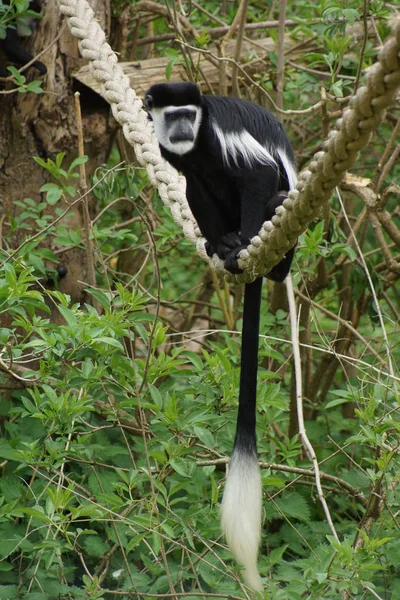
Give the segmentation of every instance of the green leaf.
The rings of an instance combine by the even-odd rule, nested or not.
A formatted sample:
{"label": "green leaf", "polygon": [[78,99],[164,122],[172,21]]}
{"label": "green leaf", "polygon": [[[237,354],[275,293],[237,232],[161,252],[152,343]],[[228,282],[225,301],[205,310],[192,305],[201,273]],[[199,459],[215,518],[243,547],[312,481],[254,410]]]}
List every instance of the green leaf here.
{"label": "green leaf", "polygon": [[133,536],[129,541],[126,547],[126,554],[128,554],[140,544],[142,540],[146,538],[149,534],[146,532],[144,533],[138,534]]}
{"label": "green leaf", "polygon": [[165,69],[165,78],[168,80],[170,80],[172,74],[173,62],[171,61],[169,61],[166,66]]}
{"label": "green leaf", "polygon": [[202,427],[196,426],[194,428],[194,432],[195,434],[204,445],[209,448],[214,448],[215,446],[215,441],[213,436],[210,431]]}
{"label": "green leaf", "polygon": [[47,192],[46,197],[47,203],[52,206],[56,204],[63,194],[63,189],[59,185],[50,182],[43,185],[39,190],[43,192]]}
{"label": "green leaf", "polygon": [[276,499],[276,506],[285,516],[293,518],[304,521],[310,521],[310,509],[305,499],[302,495],[297,492],[286,492]]}
{"label": "green leaf", "polygon": [[71,329],[76,329],[77,325],[77,320],[76,316],[71,309],[61,305],[59,305],[58,308],[59,311],[65,320],[68,325]]}
{"label": "green leaf", "polygon": [[182,459],[178,459],[170,458],[169,463],[174,470],[179,474],[184,477],[188,477],[187,478],[191,477],[191,474],[187,461],[186,461]]}
{"label": "green leaf", "polygon": [[88,156],[86,155],[82,155],[84,156],[79,156],[78,158],[74,159],[70,166],[69,171],[71,171],[73,170],[78,166],[82,164],[85,164],[88,160]]}
{"label": "green leaf", "polygon": [[345,398],[339,398],[329,401],[325,406],[326,409],[332,408],[337,406],[340,405],[349,403],[349,398],[343,397]]}
{"label": "green leaf", "polygon": [[33,80],[26,85],[26,91],[38,94],[43,93],[42,84],[43,83],[39,80]]}
{"label": "green leaf", "polygon": [[85,539],[83,544],[85,549],[89,556],[96,558],[98,558],[109,550],[109,545],[100,536],[96,535],[97,536],[89,536]]}
{"label": "green leaf", "polygon": [[106,336],[102,336],[97,338],[96,338],[92,341],[94,342],[104,344],[110,346],[116,347],[122,351],[124,351],[124,348],[121,342],[111,337]]}

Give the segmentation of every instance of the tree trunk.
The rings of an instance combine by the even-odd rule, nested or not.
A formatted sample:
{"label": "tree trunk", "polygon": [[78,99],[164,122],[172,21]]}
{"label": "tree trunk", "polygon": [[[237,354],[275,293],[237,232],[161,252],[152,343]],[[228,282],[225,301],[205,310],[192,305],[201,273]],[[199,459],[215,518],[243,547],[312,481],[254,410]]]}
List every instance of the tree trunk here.
{"label": "tree trunk", "polygon": [[[47,66],[47,74],[42,78],[44,94],[18,93],[4,94],[6,90],[0,91],[0,214],[3,236],[8,232],[11,218],[21,210],[14,202],[29,197],[38,202],[42,201],[41,186],[51,179],[49,174],[33,160],[33,156],[54,159],[57,153],[65,152],[63,166],[68,167],[73,159],[78,156],[77,130],[74,96],[78,83],[73,84],[71,73],[86,63],[79,55],[77,41],[72,36],[55,2],[48,2],[43,11],[43,17],[26,46],[34,55],[50,46],[40,59]],[[90,158],[85,167],[88,179],[97,166],[105,161],[108,153],[112,131],[110,126],[108,105],[96,94],[81,85],[81,103],[85,152]],[[72,301],[82,301],[83,282],[87,281],[86,252],[81,249],[76,248],[59,253],[61,263],[67,268],[67,274],[58,287],[64,292],[70,294]],[[110,16],[109,0],[93,0],[91,4],[104,29],[109,30]],[[62,223],[68,228],[83,230],[81,203],[77,203],[72,209],[72,216]],[[13,249],[38,230],[34,223],[32,231],[17,231],[12,239]],[[25,74],[29,80],[38,78],[36,70],[31,68]],[[61,199],[57,206],[67,207],[65,200]],[[52,250],[57,250],[57,246],[51,245]]]}

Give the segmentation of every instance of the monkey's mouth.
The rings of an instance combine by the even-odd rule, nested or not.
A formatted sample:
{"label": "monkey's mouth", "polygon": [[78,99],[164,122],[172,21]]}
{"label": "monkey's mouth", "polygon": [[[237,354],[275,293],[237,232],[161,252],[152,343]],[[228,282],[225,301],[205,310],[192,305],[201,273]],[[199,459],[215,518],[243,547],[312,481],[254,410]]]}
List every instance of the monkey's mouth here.
{"label": "monkey's mouth", "polygon": [[175,143],[188,142],[193,142],[194,140],[194,133],[192,132],[182,132],[175,134],[172,136],[170,136],[170,141],[173,145]]}

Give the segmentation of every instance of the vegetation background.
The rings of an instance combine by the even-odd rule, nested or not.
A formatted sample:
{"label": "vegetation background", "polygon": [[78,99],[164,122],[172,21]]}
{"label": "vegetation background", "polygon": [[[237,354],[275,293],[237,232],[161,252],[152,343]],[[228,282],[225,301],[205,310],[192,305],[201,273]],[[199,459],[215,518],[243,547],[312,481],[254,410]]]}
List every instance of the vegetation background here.
{"label": "vegetation background", "polygon": [[[0,330],[0,600],[127,600],[131,598],[241,599],[255,597],[240,581],[240,572],[220,536],[219,505],[235,428],[238,388],[242,290],[218,280],[200,260],[152,188],[101,99],[54,2],[48,2],[27,45],[47,65],[48,75],[39,80],[34,69],[17,70],[0,54]],[[290,331],[284,286],[265,283],[261,325],[258,401],[258,441],[263,478],[265,515],[260,562],[267,600],[394,600],[400,597],[399,472],[400,249],[399,158],[400,103],[398,98],[367,148],[316,221],[299,240],[292,271],[298,304],[306,429],[320,464],[324,494],[333,520],[333,533],[317,495],[313,468],[299,440]],[[400,6],[379,0],[287,0],[157,1],[100,0],[91,3],[140,95],[154,81],[189,79],[198,81],[205,93],[240,95],[266,106],[281,118],[293,144],[300,170],[308,164],[363,81],[364,71],[374,62]],[[30,9],[28,0],[0,3],[0,36]],[[75,92],[79,90],[82,120],[77,115]],[[85,156],[78,149],[78,134],[83,132]]]}

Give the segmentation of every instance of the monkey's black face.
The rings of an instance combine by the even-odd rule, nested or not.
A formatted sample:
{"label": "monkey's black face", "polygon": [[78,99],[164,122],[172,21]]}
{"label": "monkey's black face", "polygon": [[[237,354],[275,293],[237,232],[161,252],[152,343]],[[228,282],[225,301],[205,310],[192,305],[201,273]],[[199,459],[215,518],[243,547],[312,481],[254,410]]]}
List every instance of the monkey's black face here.
{"label": "monkey's black face", "polygon": [[186,154],[194,149],[201,121],[202,116],[200,91],[195,84],[187,83],[177,83],[173,84],[155,84],[148,91],[145,98],[146,107],[150,117],[154,124],[155,132],[158,141],[161,146],[173,154],[182,155]]}
{"label": "monkey's black face", "polygon": [[162,108],[149,108],[149,113],[154,125],[156,137],[161,146],[174,154],[183,155],[193,150],[196,140],[201,121],[201,112],[200,108],[193,105],[188,105],[184,106],[170,106]]}
{"label": "monkey's black face", "polygon": [[153,121],[157,139],[161,146],[174,154],[183,155],[193,150],[196,140],[201,121],[201,112],[200,108],[193,105],[188,105],[181,107],[170,106],[163,108],[155,108],[149,109],[150,116]]}
{"label": "monkey's black face", "polygon": [[189,108],[182,108],[171,111],[167,109],[164,114],[165,123],[168,131],[169,131],[169,138],[171,143],[174,144],[181,142],[194,142],[195,138],[195,134],[194,125],[196,121],[196,111]]}

